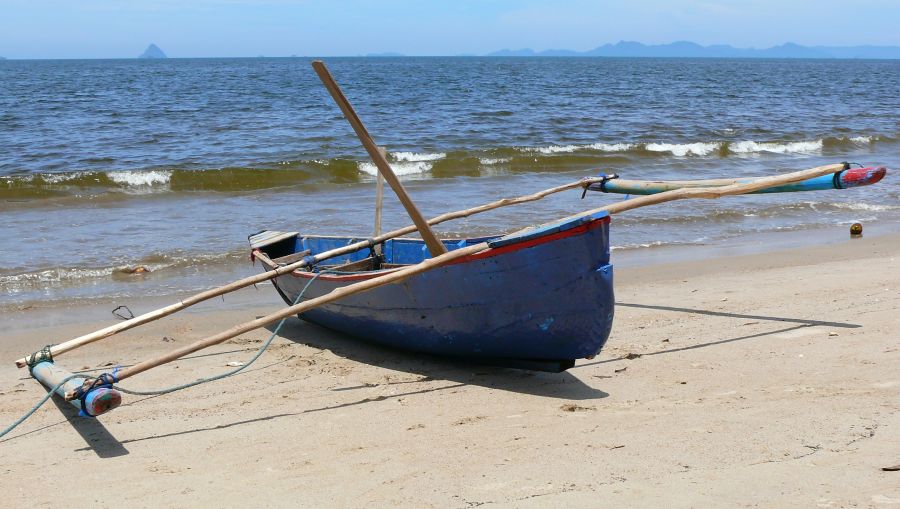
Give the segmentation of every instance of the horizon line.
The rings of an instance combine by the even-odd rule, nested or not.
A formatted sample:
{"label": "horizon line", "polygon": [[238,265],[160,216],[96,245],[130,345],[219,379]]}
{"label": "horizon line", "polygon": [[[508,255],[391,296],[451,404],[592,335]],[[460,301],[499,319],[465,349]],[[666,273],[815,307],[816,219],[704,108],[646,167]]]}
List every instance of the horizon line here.
{"label": "horizon line", "polygon": [[[779,59],[840,60],[900,60],[900,45],[887,45],[865,44],[846,46],[805,45],[789,41],[767,47],[738,47],[725,43],[718,43],[705,45],[684,39],[670,42],[657,44],[649,44],[631,40],[620,40],[614,43],[607,42],[586,50],[575,50],[563,48],[550,48],[538,50],[528,47],[513,49],[508,47],[481,54],[469,53],[414,55],[405,54],[398,51],[379,51],[355,54],[329,55],[304,55],[290,54],[286,55],[224,56],[168,56],[154,43],[150,43],[146,49],[154,47],[165,56],[161,58],[148,58],[140,56],[128,57],[44,57],[22,58],[4,56],[0,52],[0,60],[120,60],[143,59],[203,59],[226,58],[415,58],[460,57],[571,58],[662,58]],[[688,45],[700,50],[709,51],[732,50],[738,52],[751,52],[747,55],[654,55],[650,54],[630,55],[606,55],[588,54],[600,50],[615,50],[625,46],[639,47],[645,51],[667,51],[674,47]],[[830,50],[850,50],[857,49],[896,50],[899,55],[884,57],[862,56],[839,57],[828,55],[780,56],[753,55],[752,52],[759,52],[796,49],[825,51]]]}

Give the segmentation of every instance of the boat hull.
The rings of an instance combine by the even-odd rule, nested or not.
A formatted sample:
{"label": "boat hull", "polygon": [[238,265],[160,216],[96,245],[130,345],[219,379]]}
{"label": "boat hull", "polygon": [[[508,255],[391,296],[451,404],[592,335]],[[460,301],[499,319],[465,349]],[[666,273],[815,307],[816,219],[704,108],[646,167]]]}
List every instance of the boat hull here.
{"label": "boat hull", "polygon": [[[555,365],[560,369],[570,367],[575,359],[593,356],[598,353],[609,336],[614,315],[613,272],[609,260],[609,216],[578,219],[579,225],[560,230],[559,226],[499,239],[490,249],[464,258],[459,261],[368,292],[357,294],[300,314],[300,318],[373,343],[420,352],[538,368]],[[287,303],[313,298],[347,285],[380,275],[385,271],[335,275],[331,274],[296,271],[277,278],[273,282]],[[448,241],[444,244],[451,248],[465,243]]]}

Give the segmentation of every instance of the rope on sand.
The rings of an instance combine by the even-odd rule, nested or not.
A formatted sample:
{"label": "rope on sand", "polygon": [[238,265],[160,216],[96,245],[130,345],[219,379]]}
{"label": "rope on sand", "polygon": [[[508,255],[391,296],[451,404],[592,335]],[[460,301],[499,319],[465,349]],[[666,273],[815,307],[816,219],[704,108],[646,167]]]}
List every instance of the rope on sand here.
{"label": "rope on sand", "polygon": [[[117,385],[116,389],[126,394],[143,396],[162,395],[192,387],[208,382],[220,380],[237,374],[258,360],[278,335],[282,327],[289,317],[285,317],[277,325],[270,336],[260,347],[249,361],[235,369],[219,375],[199,379],[188,383],[157,390],[141,391],[126,389]],[[0,433],[0,438],[11,432],[29,418],[49,400],[57,390],[74,378],[85,378],[84,375],[75,374],[64,379],[47,393],[42,399],[29,410]],[[337,271],[324,271],[316,273],[306,284],[293,302],[294,306],[300,301],[312,283],[321,275],[325,273],[337,273]]]}

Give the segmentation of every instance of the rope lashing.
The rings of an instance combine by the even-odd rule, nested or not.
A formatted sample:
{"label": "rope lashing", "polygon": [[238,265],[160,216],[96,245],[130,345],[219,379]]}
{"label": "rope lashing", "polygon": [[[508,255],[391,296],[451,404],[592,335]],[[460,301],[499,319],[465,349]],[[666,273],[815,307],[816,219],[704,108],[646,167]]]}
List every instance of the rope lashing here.
{"label": "rope lashing", "polygon": [[608,175],[604,173],[599,175],[595,178],[599,178],[602,180],[599,182],[586,182],[583,186],[583,191],[581,199],[584,199],[588,190],[599,190],[604,193],[608,192],[606,189],[606,183],[610,180],[619,178],[619,175],[615,173]]}
{"label": "rope lashing", "polygon": [[42,362],[53,362],[52,349],[53,344],[48,344],[38,351],[33,353],[26,357],[26,361],[30,374],[33,370],[34,366]]}

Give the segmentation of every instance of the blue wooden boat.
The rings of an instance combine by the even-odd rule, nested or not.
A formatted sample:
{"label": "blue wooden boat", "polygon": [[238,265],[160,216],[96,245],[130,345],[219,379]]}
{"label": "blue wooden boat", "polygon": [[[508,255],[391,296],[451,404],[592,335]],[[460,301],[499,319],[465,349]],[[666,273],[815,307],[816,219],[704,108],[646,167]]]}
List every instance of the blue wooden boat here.
{"label": "blue wooden boat", "polygon": [[[613,278],[609,247],[609,214],[604,212],[562,221],[495,238],[474,238],[442,241],[449,251],[488,240],[490,248],[419,275],[313,309],[299,315],[301,319],[374,343],[401,349],[537,370],[561,371],[573,366],[576,359],[593,357],[600,351],[610,334],[614,311]],[[272,280],[277,290],[288,305],[320,296],[340,287],[386,274],[430,257],[424,243],[420,239],[396,238],[384,242],[379,256],[373,248],[329,259],[328,264],[295,270]],[[267,270],[364,239],[265,231],[250,237],[251,247]]]}

